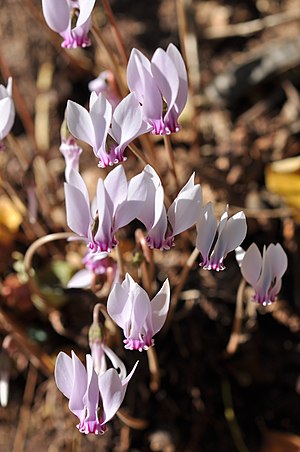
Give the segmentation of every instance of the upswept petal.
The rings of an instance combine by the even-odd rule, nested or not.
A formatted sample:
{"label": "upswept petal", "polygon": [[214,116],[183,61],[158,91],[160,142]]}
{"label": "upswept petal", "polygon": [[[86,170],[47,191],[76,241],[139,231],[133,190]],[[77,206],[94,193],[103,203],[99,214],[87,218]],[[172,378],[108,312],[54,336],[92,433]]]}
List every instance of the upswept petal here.
{"label": "upswept petal", "polygon": [[80,419],[82,415],[82,411],[84,408],[83,398],[86,391],[87,385],[87,374],[86,370],[84,366],[74,352],[72,351],[73,375],[72,388],[71,395],[69,401],[69,409]]}
{"label": "upswept petal", "polygon": [[49,27],[54,31],[58,33],[62,33],[68,28],[70,20],[70,11],[69,6],[67,0],[42,0],[42,4],[43,14],[46,22]]}
{"label": "upswept petal", "polygon": [[68,184],[69,184],[77,188],[83,195],[85,199],[87,205],[89,206],[89,196],[87,188],[85,183],[82,177],[79,172],[72,169],[69,174]]}
{"label": "upswept petal", "polygon": [[95,3],[96,0],[79,0],[80,11],[79,14],[76,25],[76,28],[82,26],[89,20],[93,10]]}
{"label": "upswept petal", "polygon": [[174,236],[190,228],[194,224],[198,221],[201,215],[202,207],[202,192],[201,187],[198,183],[195,187],[194,182],[194,173],[187,183],[180,192],[177,197],[169,208],[167,213],[168,219],[172,227],[172,235]]}
{"label": "upswept petal", "polygon": [[125,149],[128,144],[141,134],[145,132],[143,129],[146,124],[143,120],[143,115],[142,108],[134,94],[135,93],[130,93],[118,104],[114,111],[110,133],[111,135],[118,144],[117,151]]}
{"label": "upswept petal", "polygon": [[102,401],[103,411],[102,420],[101,418],[103,424],[107,423],[115,414],[119,408],[123,401],[126,391],[128,383],[134,372],[136,368],[137,362],[133,369],[123,382],[120,379],[119,375],[115,369],[109,369],[103,374],[98,377],[98,383]]}
{"label": "upswept petal", "polygon": [[200,220],[196,223],[197,231],[196,247],[200,252],[203,258],[205,263],[208,259],[209,252],[213,243],[217,229],[217,221],[214,215],[213,205],[210,201],[203,209],[202,214]]}
{"label": "upswept petal", "polygon": [[[131,304],[127,302],[129,294],[129,287],[121,285],[116,282],[111,291],[107,301],[107,310],[109,315],[120,328],[124,329],[125,325],[129,321],[131,313]],[[129,282],[128,281],[129,274],[126,274],[125,281]]]}
{"label": "upswept petal", "polygon": [[80,105],[74,102],[69,100],[67,104],[66,114],[67,122],[68,127],[72,135],[73,135],[78,139],[83,141],[89,144],[93,149],[96,156],[97,148],[97,143],[96,139],[95,132],[92,120],[87,110]]}
{"label": "upswept petal", "polygon": [[258,296],[258,301],[265,300],[263,299],[268,298],[268,292],[272,282],[273,277],[270,259],[270,254],[267,249],[264,245],[263,251],[262,262],[261,273],[259,278],[257,282],[254,286],[255,291]]}
{"label": "upswept petal", "polygon": [[71,395],[72,390],[72,386],[74,379],[74,373],[72,360],[65,352],[60,352],[57,357],[56,360],[54,374],[56,384],[59,390],[69,399]]}
{"label": "upswept petal", "polygon": [[245,214],[242,211],[237,213],[230,218],[222,224],[220,220],[221,231],[219,234],[217,241],[211,256],[215,260],[220,260],[227,255],[230,251],[234,250],[237,246],[241,244],[245,237],[247,232],[247,226]]}
{"label": "upswept petal", "polygon": [[145,178],[144,174],[140,173],[129,181],[128,186],[127,200],[123,204],[119,204],[115,215],[114,230],[118,229],[128,224],[135,218],[137,218],[144,205],[146,198],[147,192],[146,194]]}
{"label": "upswept petal", "polygon": [[161,329],[165,322],[169,308],[170,300],[170,286],[167,278],[161,289],[151,301],[150,306],[151,306],[152,316],[153,336]]}
{"label": "upswept petal", "polygon": [[186,104],[187,100],[188,92],[188,86],[187,73],[185,65],[182,57],[178,49],[173,45],[175,44],[170,43],[166,51],[169,56],[173,62],[175,67],[176,67],[177,73],[179,77],[179,85],[178,92],[174,107],[178,116],[181,113]]}
{"label": "upswept petal", "polygon": [[281,245],[278,242],[276,245],[272,244],[269,245],[269,249],[270,257],[269,261],[271,266],[272,272],[273,277],[276,277],[277,279],[282,277],[286,270],[288,265],[287,256]]}
{"label": "upswept petal", "polygon": [[90,97],[90,116],[93,126],[95,137],[97,151],[102,147],[104,147],[112,117],[112,106],[105,97],[105,96],[100,93],[98,97],[94,91]]}
{"label": "upswept petal", "polygon": [[177,98],[179,87],[179,79],[177,71],[175,66],[172,60],[168,54],[162,49],[158,48],[155,52],[151,60],[151,71],[160,90],[168,106],[168,110],[165,116],[168,116],[168,112],[171,110],[174,105]]}
{"label": "upswept petal", "polygon": [[91,355],[86,355],[86,360],[87,382],[86,391],[83,397],[83,402],[87,410],[87,415],[85,419],[85,423],[92,422],[98,423],[97,408],[98,410],[99,396],[98,378],[94,369],[93,360]]}
{"label": "upswept petal", "polygon": [[104,186],[112,207],[111,211],[113,216],[114,216],[118,207],[126,200],[127,196],[128,184],[123,165],[119,165],[112,170],[106,177],[104,181]]}
{"label": "upswept petal", "polygon": [[111,238],[112,220],[112,213],[107,206],[109,206],[103,180],[99,177],[97,185],[97,192],[96,196],[97,200],[98,222],[99,223],[97,231],[94,237],[96,242],[101,242],[110,245]]}
{"label": "upswept petal", "polygon": [[256,244],[252,243],[246,252],[241,263],[241,272],[246,281],[248,281],[254,288],[260,276],[262,268],[262,258],[258,248]]}
{"label": "upswept petal", "polygon": [[75,187],[69,184],[65,183],[64,185],[65,195],[66,212],[67,222],[68,226],[77,234],[83,237],[87,237],[88,235],[89,226],[91,221],[90,209],[82,192]]}
{"label": "upswept petal", "polygon": [[133,296],[131,299],[132,306],[130,328],[130,338],[134,340],[140,340],[140,334],[144,332],[144,327],[146,319],[150,316],[151,318],[151,312],[150,301],[148,296],[145,290],[140,287],[136,282],[135,285]]}
{"label": "upswept petal", "polygon": [[130,55],[127,67],[127,83],[129,88],[131,92],[134,92],[139,102],[143,103],[145,92],[144,75],[146,72],[151,79],[151,65],[149,60],[137,49],[133,48]]}

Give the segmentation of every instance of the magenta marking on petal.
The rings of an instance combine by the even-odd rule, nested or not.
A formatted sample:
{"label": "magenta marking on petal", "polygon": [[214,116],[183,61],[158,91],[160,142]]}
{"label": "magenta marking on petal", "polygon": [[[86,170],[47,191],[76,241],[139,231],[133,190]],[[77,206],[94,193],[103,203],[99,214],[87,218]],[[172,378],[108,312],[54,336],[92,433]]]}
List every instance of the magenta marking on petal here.
{"label": "magenta marking on petal", "polygon": [[151,132],[153,134],[160,135],[164,135],[166,134],[165,127],[164,123],[162,119],[156,120],[154,120],[150,119],[149,121],[153,128]]}
{"label": "magenta marking on petal", "polygon": [[101,425],[99,421],[97,420],[92,420],[94,421],[88,420],[82,420],[77,426],[78,430],[82,433],[87,434],[92,433],[98,435],[98,434],[102,435],[107,429],[106,425]]}

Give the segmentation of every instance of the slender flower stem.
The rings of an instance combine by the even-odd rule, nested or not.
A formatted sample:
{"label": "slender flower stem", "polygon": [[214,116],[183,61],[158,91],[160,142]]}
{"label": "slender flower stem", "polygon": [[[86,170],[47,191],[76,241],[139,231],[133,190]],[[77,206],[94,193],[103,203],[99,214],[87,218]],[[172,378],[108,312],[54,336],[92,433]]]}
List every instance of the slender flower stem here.
{"label": "slender flower stem", "polygon": [[160,386],[160,372],[159,367],[158,360],[155,348],[152,346],[147,349],[147,355],[149,367],[150,374],[151,378],[150,383],[150,388],[152,392],[157,392]]}
{"label": "slender flower stem", "polygon": [[123,280],[125,276],[125,274],[123,258],[121,253],[119,243],[115,248],[116,254],[116,258],[119,271],[120,277]]}
{"label": "slender flower stem", "polygon": [[238,347],[241,330],[243,317],[243,296],[246,285],[246,282],[244,278],[242,278],[237,292],[236,303],[236,307],[234,321],[232,330],[226,349],[226,354],[231,355],[235,353]]}
{"label": "slender flower stem", "polygon": [[103,7],[106,13],[111,25],[115,38],[116,45],[118,49],[119,54],[123,62],[124,66],[126,66],[128,61],[128,57],[124,42],[116,21],[112,10],[110,5],[109,0],[102,0]]}
{"label": "slender flower stem", "polygon": [[136,157],[142,161],[145,165],[149,164],[149,165],[153,166],[153,163],[146,158],[136,146],[132,143],[127,145],[129,146],[128,147]]}
{"label": "slender flower stem", "polygon": [[148,421],[142,419],[136,418],[133,417],[127,414],[124,409],[119,409],[116,414],[123,423],[128,426],[134,429],[141,430],[142,430],[148,427],[149,423]]}
{"label": "slender flower stem", "polygon": [[174,153],[172,146],[171,140],[169,135],[164,135],[164,140],[165,148],[166,148],[169,159],[169,167],[172,174],[174,178],[177,190],[178,193],[180,189],[180,186],[178,180],[175,166]]}

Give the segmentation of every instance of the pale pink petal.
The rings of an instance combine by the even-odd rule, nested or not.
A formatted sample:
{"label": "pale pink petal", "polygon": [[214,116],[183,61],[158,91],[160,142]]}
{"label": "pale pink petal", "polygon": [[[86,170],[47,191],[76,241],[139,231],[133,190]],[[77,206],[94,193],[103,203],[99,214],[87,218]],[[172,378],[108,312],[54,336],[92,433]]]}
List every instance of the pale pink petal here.
{"label": "pale pink petal", "polygon": [[132,306],[131,319],[130,317],[131,322],[131,326],[129,335],[131,339],[139,339],[141,333],[144,332],[144,327],[147,316],[151,319],[151,310],[150,301],[148,296],[145,290],[141,288],[138,284],[135,284],[135,288],[134,293],[132,299]]}
{"label": "pale pink petal", "polygon": [[208,257],[217,229],[217,221],[214,215],[213,207],[210,201],[203,209],[203,211],[200,220],[196,223],[197,231],[196,247],[200,252],[205,263],[208,259]]}
{"label": "pale pink petal", "polygon": [[60,352],[57,357],[56,360],[54,374],[56,384],[59,390],[69,399],[70,399],[74,377],[72,360],[65,352]]}
{"label": "pale pink petal", "polygon": [[74,102],[69,100],[67,104],[66,115],[68,127],[72,135],[81,140],[87,143],[91,146],[96,154],[97,149],[97,145],[96,141],[94,128],[93,123],[89,114],[85,108],[78,104]]}
{"label": "pale pink petal", "polygon": [[152,318],[153,332],[153,336],[161,329],[165,322],[169,308],[170,300],[170,286],[167,278],[161,289],[151,301]]}
{"label": "pale pink petal", "polygon": [[[123,329],[130,318],[131,312],[131,304],[128,300],[129,294],[129,289],[127,286],[123,287],[123,285],[116,283],[113,287],[108,298],[107,303],[107,310],[109,315],[118,326]],[[128,281],[127,274],[125,281]]]}
{"label": "pale pink petal", "polygon": [[[103,412],[102,419],[102,424],[107,423],[115,414],[120,407],[123,401],[125,394],[127,386],[128,381],[123,385],[118,374],[115,369],[109,369],[103,374],[99,376],[98,381],[102,402]],[[127,378],[132,376],[132,373],[130,373]]]}
{"label": "pale pink petal", "polygon": [[83,397],[83,401],[85,406],[87,410],[87,414],[85,420],[85,424],[89,423],[89,422],[97,424],[98,420],[97,412],[98,408],[99,400],[99,396],[98,377],[94,369],[93,362],[91,355],[86,355],[87,379],[86,387],[86,391]]}
{"label": "pale pink petal", "polygon": [[178,49],[171,43],[167,48],[166,52],[169,56],[173,62],[176,68],[179,79],[179,85],[177,97],[175,102],[175,106],[176,112],[179,115],[182,111],[187,101],[188,91],[188,86],[187,73],[185,65],[182,57]]}
{"label": "pale pink petal", "polygon": [[68,184],[69,184],[77,188],[83,195],[86,201],[86,204],[89,205],[89,196],[87,188],[85,183],[82,177],[79,172],[73,169],[69,172]]}
{"label": "pale pink petal", "polygon": [[[97,203],[98,223],[99,223],[97,231],[95,235],[95,240],[101,242],[106,242],[111,239],[112,215],[108,207],[108,201],[105,189],[103,180],[99,178],[98,180],[96,197],[97,199]],[[107,245],[111,245],[108,242]]]}
{"label": "pale pink petal", "polygon": [[168,210],[167,216],[172,227],[172,235],[174,236],[188,229],[199,220],[202,212],[202,193],[200,185],[194,186],[194,175],[192,175],[190,179],[187,183],[183,188]]}
{"label": "pale pink petal", "polygon": [[72,384],[72,391],[69,403],[69,407],[71,411],[76,413],[77,410],[81,410],[83,403],[83,397],[86,390],[87,384],[87,373],[85,367],[81,362],[75,353],[72,350],[71,354],[72,356],[73,370],[73,374],[74,378]]}
{"label": "pale pink petal", "polygon": [[246,252],[242,261],[241,266],[241,272],[246,281],[254,287],[258,280],[260,276],[262,268],[262,259],[261,254],[256,244],[252,243]]}
{"label": "pale pink petal", "polygon": [[114,216],[119,205],[123,203],[126,199],[127,195],[128,184],[124,169],[122,165],[119,165],[111,171],[106,177],[104,181],[104,186],[109,198],[112,207],[111,208],[112,215]]}
{"label": "pale pink petal", "polygon": [[95,3],[96,0],[79,0],[79,4],[80,10],[76,25],[76,27],[82,26],[83,25],[89,20],[93,10]]}
{"label": "pale pink petal", "polygon": [[[225,223],[225,220],[222,226],[215,246],[211,256],[217,262],[222,260],[229,252],[233,250],[242,243],[246,235],[247,231],[247,225],[245,216],[244,212],[239,212],[234,215]],[[221,220],[220,223],[221,226]]]}
{"label": "pale pink petal", "polygon": [[42,4],[43,14],[47,24],[52,30],[58,33],[62,33],[68,28],[70,20],[70,11],[69,6],[67,0],[42,0]]}
{"label": "pale pink petal", "polygon": [[130,55],[127,67],[127,81],[130,91],[134,92],[139,102],[142,103],[145,95],[144,73],[151,74],[151,65],[149,60],[137,49],[133,48]]}
{"label": "pale pink petal", "polygon": [[179,87],[179,79],[177,71],[172,60],[168,54],[162,49],[158,48],[155,52],[152,58],[151,63],[151,71],[153,75],[157,85],[161,91],[162,95],[166,101],[168,107],[168,111],[173,107],[177,98]]}
{"label": "pale pink petal", "polygon": [[73,276],[69,281],[67,285],[68,288],[87,288],[91,287],[93,281],[94,275],[94,273],[90,270],[86,269],[82,269],[73,275]]}
{"label": "pale pink petal", "polygon": [[88,236],[88,231],[91,219],[89,206],[86,201],[84,195],[75,187],[66,183],[64,184],[65,192],[66,213],[67,219],[67,223],[70,228],[76,233],[81,236],[86,237]]}
{"label": "pale pink petal", "polygon": [[272,273],[273,277],[280,278],[282,277],[286,270],[288,265],[287,256],[284,250],[281,245],[278,243],[276,245],[272,244],[270,244],[268,250],[269,248],[270,257],[269,261],[272,269]]}
{"label": "pale pink petal", "polygon": [[94,91],[90,98],[90,117],[92,122],[95,135],[96,144],[97,150],[103,146],[105,146],[105,142],[111,121],[112,115],[112,106],[105,97],[100,93],[98,97]]}

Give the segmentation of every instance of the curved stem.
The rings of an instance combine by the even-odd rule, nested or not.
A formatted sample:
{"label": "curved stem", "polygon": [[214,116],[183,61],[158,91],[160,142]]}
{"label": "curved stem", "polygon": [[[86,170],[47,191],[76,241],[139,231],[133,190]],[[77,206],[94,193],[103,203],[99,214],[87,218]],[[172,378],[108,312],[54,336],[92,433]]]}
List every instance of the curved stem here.
{"label": "curved stem", "polygon": [[77,235],[72,233],[66,232],[59,232],[61,233],[56,233],[50,234],[40,238],[33,242],[27,250],[24,257],[24,262],[25,270],[29,275],[30,277],[30,272],[32,268],[32,259],[38,248],[44,245],[45,244],[53,241],[65,239],[73,237],[77,237]]}
{"label": "curved stem", "polygon": [[243,296],[246,285],[246,281],[243,277],[238,288],[236,300],[236,305],[234,321],[232,331],[226,348],[226,352],[229,356],[235,353],[238,347],[241,330],[243,317]]}

